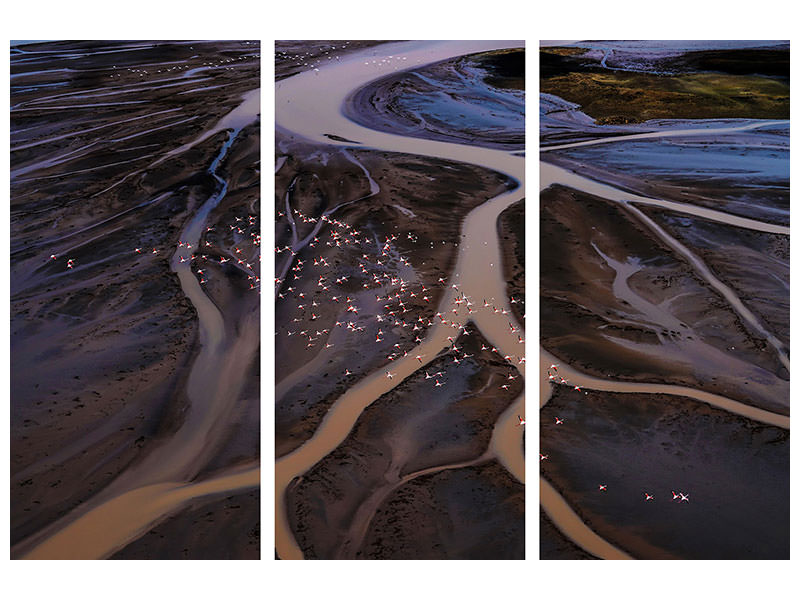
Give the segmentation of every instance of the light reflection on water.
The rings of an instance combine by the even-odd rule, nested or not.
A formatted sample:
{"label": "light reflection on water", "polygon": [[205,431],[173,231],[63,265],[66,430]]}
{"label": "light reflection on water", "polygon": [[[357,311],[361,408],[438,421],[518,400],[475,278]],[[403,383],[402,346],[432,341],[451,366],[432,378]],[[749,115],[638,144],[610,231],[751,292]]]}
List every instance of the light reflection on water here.
{"label": "light reflection on water", "polygon": [[563,151],[567,156],[578,161],[595,163],[600,162],[615,170],[643,175],[673,175],[680,172],[681,177],[701,176],[718,178],[755,180],[788,188],[789,170],[788,145],[775,145],[775,140],[767,139],[762,142],[741,143],[735,138],[728,140],[723,136],[718,136],[715,140],[695,137],[691,140],[676,139],[651,141],[616,142],[613,147],[603,146],[588,147]]}

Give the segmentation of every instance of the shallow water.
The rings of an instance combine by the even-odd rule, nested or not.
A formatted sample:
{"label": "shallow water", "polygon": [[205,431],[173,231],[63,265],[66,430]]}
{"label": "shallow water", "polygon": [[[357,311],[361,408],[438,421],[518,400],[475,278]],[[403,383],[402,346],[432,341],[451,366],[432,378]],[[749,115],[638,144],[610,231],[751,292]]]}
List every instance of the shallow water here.
{"label": "shallow water", "polygon": [[[455,160],[483,166],[510,176],[520,183],[519,187],[490,200],[473,210],[464,222],[456,267],[448,282],[466,296],[475,299],[492,296],[496,304],[506,307],[508,315],[497,314],[485,309],[476,310],[470,317],[486,339],[503,353],[516,357],[524,356],[524,347],[508,329],[511,314],[505,294],[505,282],[501,280],[500,255],[496,224],[499,213],[524,196],[524,158],[502,151],[401,136],[367,129],[345,118],[340,110],[349,94],[391,70],[396,59],[407,66],[426,64],[465,54],[497,48],[518,47],[523,44],[512,42],[410,42],[388,44],[358,52],[345,61],[314,71],[305,72],[279,82],[276,87],[276,120],[279,128],[322,144],[353,145],[332,140],[331,135],[355,141],[370,148]],[[447,347],[451,328],[437,324],[428,330],[422,343],[405,358],[391,363],[392,380],[382,370],[362,379],[335,402],[312,438],[296,450],[276,461],[276,546],[280,558],[303,558],[288,523],[284,493],[291,480],[304,473],[343,441],[365,407],[429,362],[441,350]],[[521,396],[505,412],[495,426],[491,450],[518,480],[524,481],[524,459],[522,451],[522,429],[516,426],[516,414],[523,412]],[[442,312],[448,309],[458,294],[453,287],[449,287],[440,304]],[[412,356],[417,352],[430,358],[420,364]],[[464,323],[469,319],[464,312],[454,319]],[[524,365],[514,365],[524,374]]]}
{"label": "shallow water", "polygon": [[[540,147],[540,190],[558,184],[622,204],[674,251],[685,258],[696,273],[720,294],[757,335],[769,343],[784,366],[789,369],[788,351],[762,321],[745,306],[734,290],[717,278],[700,258],[637,208],[637,204],[657,207],[725,224],[773,234],[789,235],[789,228],[716,210],[634,194],[578,174],[582,164],[608,166],[610,171],[668,177],[677,174],[703,180],[721,176],[741,187],[745,196],[748,188],[767,185],[788,188],[788,121],[720,120],[658,120],[630,126],[598,126],[575,106],[554,96],[542,98],[543,138],[605,136]],[[588,375],[560,362],[557,372],[570,383],[583,388],[613,392],[668,394],[685,396],[755,421],[789,429],[789,417],[753,407],[726,397],[682,386],[625,382]],[[788,383],[747,363],[743,363],[710,346],[681,339],[669,339],[656,349],[677,361],[692,359],[702,365],[716,365],[741,375],[742,381],[762,387],[769,398],[778,395],[788,397]],[[591,553],[602,558],[620,558],[615,548],[609,546],[586,527],[552,487],[542,478],[541,500],[546,513],[566,536]],[[628,257],[626,262],[615,261],[594,247],[616,274],[613,286],[614,295],[628,302],[634,311],[625,317],[644,325],[665,323],[679,331],[685,326],[670,315],[668,305],[654,306],[630,289],[626,279],[641,268],[635,257]],[[551,396],[554,384],[547,378],[548,366],[560,361],[540,347],[540,406],[544,406]],[[571,170],[545,162],[549,152],[571,158]],[[667,55],[679,49],[674,45],[660,46],[657,42],[649,50],[658,55]],[[613,45],[597,44],[591,47],[605,51],[604,60],[613,50]],[[633,342],[614,339],[615,343],[634,346]],[[637,350],[647,352],[649,347],[636,343]]]}
{"label": "shallow water", "polygon": [[[81,560],[109,556],[152,526],[155,522],[184,505],[189,500],[217,493],[234,491],[258,486],[260,482],[260,468],[256,466],[248,469],[237,468],[228,473],[204,481],[189,483],[159,483],[135,489],[120,495],[75,520],[26,554],[21,558],[47,560],[67,558]],[[108,530],[111,525],[113,534]]]}
{"label": "shallow water", "polygon": [[574,160],[606,164],[615,171],[632,172],[645,176],[652,175],[677,175],[687,178],[697,177],[702,181],[717,179],[732,180],[738,184],[759,185],[766,184],[784,187],[788,191],[789,168],[788,153],[788,138],[785,145],[761,144],[755,138],[748,144],[741,144],[735,139],[730,142],[724,137],[716,139],[681,140],[680,138],[668,140],[628,142],[616,142],[613,148],[577,149],[565,151],[565,155]]}
{"label": "shallow water", "polygon": [[788,227],[760,221],[694,205],[649,197],[625,191],[607,184],[598,182],[582,176],[571,170],[549,163],[540,162],[540,191],[552,185],[563,185],[590,194],[622,203],[638,204],[654,206],[681,213],[688,214],[729,225],[770,233],[788,235],[789,231]]}
{"label": "shallow water", "polygon": [[369,101],[378,111],[392,113],[393,124],[389,125],[377,119],[373,126],[388,132],[399,132],[419,138],[430,138],[435,135],[448,137],[457,132],[472,136],[471,145],[487,145],[491,147],[503,142],[508,146],[521,144],[524,134],[524,91],[490,86],[484,80],[492,74],[478,62],[461,58],[448,67],[440,66],[403,71],[402,76],[389,78],[375,83],[375,87],[367,86],[356,95],[361,99],[346,108],[349,118],[370,127],[370,116],[358,113],[358,105]]}
{"label": "shallow water", "polygon": [[[182,425],[172,436],[147,448],[150,452],[84,503],[77,506],[70,513],[21,542],[14,550],[28,558],[102,558],[143,533],[156,521],[181,508],[186,500],[213,493],[258,485],[258,467],[252,464],[246,473],[239,467],[225,471],[218,477],[189,484],[206,463],[229,424],[226,420],[245,382],[245,375],[259,344],[258,312],[247,314],[236,323],[226,324],[220,311],[203,290],[191,270],[189,261],[181,263],[179,258],[191,256],[191,250],[179,248],[170,262],[184,292],[198,314],[201,346],[186,383],[187,402]],[[150,119],[153,124],[168,121],[166,125],[120,136],[121,130],[115,129],[116,138],[101,136],[88,144],[17,168],[15,184],[26,184],[20,174],[72,161],[88,148],[94,152],[112,143],[124,141],[200,117],[195,116],[174,120],[183,109],[173,108],[125,119],[113,114],[108,123],[77,120],[69,132],[40,139],[21,140],[13,151],[22,151],[124,124],[141,125],[141,119]],[[241,130],[259,117],[259,93],[257,89],[244,94],[241,102],[211,125],[200,137],[206,139],[214,133],[227,130],[229,134],[207,171],[217,183],[216,190],[197,211],[181,233],[181,239],[196,248],[209,215],[226,196],[229,184],[217,173]],[[100,237],[115,232],[103,227],[131,212],[165,201],[173,192],[167,191],[84,227],[30,245],[36,247],[76,239],[75,245],[85,247],[95,239],[80,238],[83,234],[97,227]],[[117,253],[92,262],[80,262],[74,273],[103,262],[121,259]],[[166,154],[140,172],[199,143],[195,141]],[[114,423],[115,417],[93,431],[94,439],[109,434],[107,423]],[[96,170],[90,168],[60,173],[65,176]],[[77,452],[69,446],[61,454],[66,457]],[[58,254],[70,252],[72,248],[59,247]],[[132,150],[164,145],[150,144]],[[184,392],[179,388],[174,393],[176,397]],[[148,158],[154,154],[144,154],[137,158]],[[87,280],[80,280],[78,285],[87,285]],[[28,281],[15,276],[15,281]],[[64,96],[80,97],[73,93]]]}

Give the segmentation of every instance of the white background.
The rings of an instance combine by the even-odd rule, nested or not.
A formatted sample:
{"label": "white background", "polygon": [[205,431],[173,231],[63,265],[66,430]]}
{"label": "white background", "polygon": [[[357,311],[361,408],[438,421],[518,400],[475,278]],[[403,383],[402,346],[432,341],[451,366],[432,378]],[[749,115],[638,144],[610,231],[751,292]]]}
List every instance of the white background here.
{"label": "white background", "polygon": [[[273,165],[273,40],[278,39],[515,39],[526,40],[528,101],[527,114],[527,243],[528,352],[537,351],[538,243],[538,165],[537,46],[540,39],[791,39],[799,21],[789,2],[714,3],[680,0],[659,3],[561,0],[548,2],[393,0],[353,1],[220,1],[27,1],[2,6],[4,41],[31,39],[225,39],[262,40],[262,161]],[[447,561],[283,562],[273,560],[272,449],[273,364],[271,346],[274,320],[270,293],[262,296],[262,483],[262,561],[66,561],[30,562],[9,560],[9,527],[1,527],[2,595],[14,599],[220,599],[235,600],[245,597],[292,599],[329,598],[423,599],[500,598],[626,598],[675,600],[795,597],[800,589],[790,561],[680,561],[670,562],[538,561],[537,461],[528,461],[527,561]],[[0,482],[9,481],[8,469],[9,211],[5,208],[0,219],[0,272],[2,312],[2,410]],[[2,190],[8,190],[9,111],[8,60],[2,62],[4,132],[0,145],[3,151]],[[273,233],[270,220],[274,183],[268,168],[261,182],[265,248],[272,248]],[[538,431],[534,398],[528,397],[530,432]],[[793,500],[792,549],[798,550],[795,524],[800,518]],[[265,253],[263,281],[272,281],[270,253]],[[8,487],[3,483],[2,515],[8,515]],[[792,339],[796,339],[796,303],[792,297]],[[792,443],[792,466],[797,465],[798,444]],[[796,478],[792,476],[792,498],[796,500]]]}

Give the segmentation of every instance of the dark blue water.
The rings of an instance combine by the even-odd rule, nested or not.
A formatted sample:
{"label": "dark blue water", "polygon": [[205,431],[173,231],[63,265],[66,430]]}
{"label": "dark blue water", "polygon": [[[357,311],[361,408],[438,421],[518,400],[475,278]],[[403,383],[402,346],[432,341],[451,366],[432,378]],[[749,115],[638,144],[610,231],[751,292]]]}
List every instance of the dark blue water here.
{"label": "dark blue water", "polygon": [[404,112],[416,115],[427,122],[436,124],[451,130],[485,131],[502,130],[507,132],[515,131],[524,136],[524,91],[511,89],[497,88],[487,85],[483,80],[484,73],[479,68],[471,68],[446,81],[446,89],[442,89],[443,82],[434,80],[417,71],[410,75],[423,83],[427,93],[408,93],[398,97],[396,104]]}
{"label": "dark blue water", "polygon": [[789,158],[788,137],[784,137],[783,133],[788,134],[788,125],[778,125],[764,128],[759,134],[749,133],[746,139],[741,136],[719,136],[715,139],[699,137],[617,142],[612,145],[589,146],[560,152],[578,161],[606,165],[612,170],[635,174],[658,176],[676,176],[695,178],[733,180],[738,186],[767,185],[788,188],[789,174]]}

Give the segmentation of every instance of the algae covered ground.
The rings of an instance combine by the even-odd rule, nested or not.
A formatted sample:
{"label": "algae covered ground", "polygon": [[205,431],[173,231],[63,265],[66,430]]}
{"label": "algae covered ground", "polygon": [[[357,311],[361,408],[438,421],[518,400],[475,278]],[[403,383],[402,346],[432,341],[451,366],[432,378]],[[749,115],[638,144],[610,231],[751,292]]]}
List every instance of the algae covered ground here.
{"label": "algae covered ground", "polygon": [[[664,59],[646,66],[647,70],[634,70],[627,67],[613,67],[610,59],[604,65],[593,57],[582,48],[543,48],[540,54],[542,79],[541,91],[580,105],[582,110],[601,124],[637,123],[652,119],[698,119],[721,118],[782,119],[789,118],[789,91],[788,70],[777,68],[788,59],[788,50],[763,51],[759,54],[747,50],[720,52],[691,52],[679,58]],[[768,70],[762,65],[772,65]],[[771,56],[762,56],[767,51]]]}

